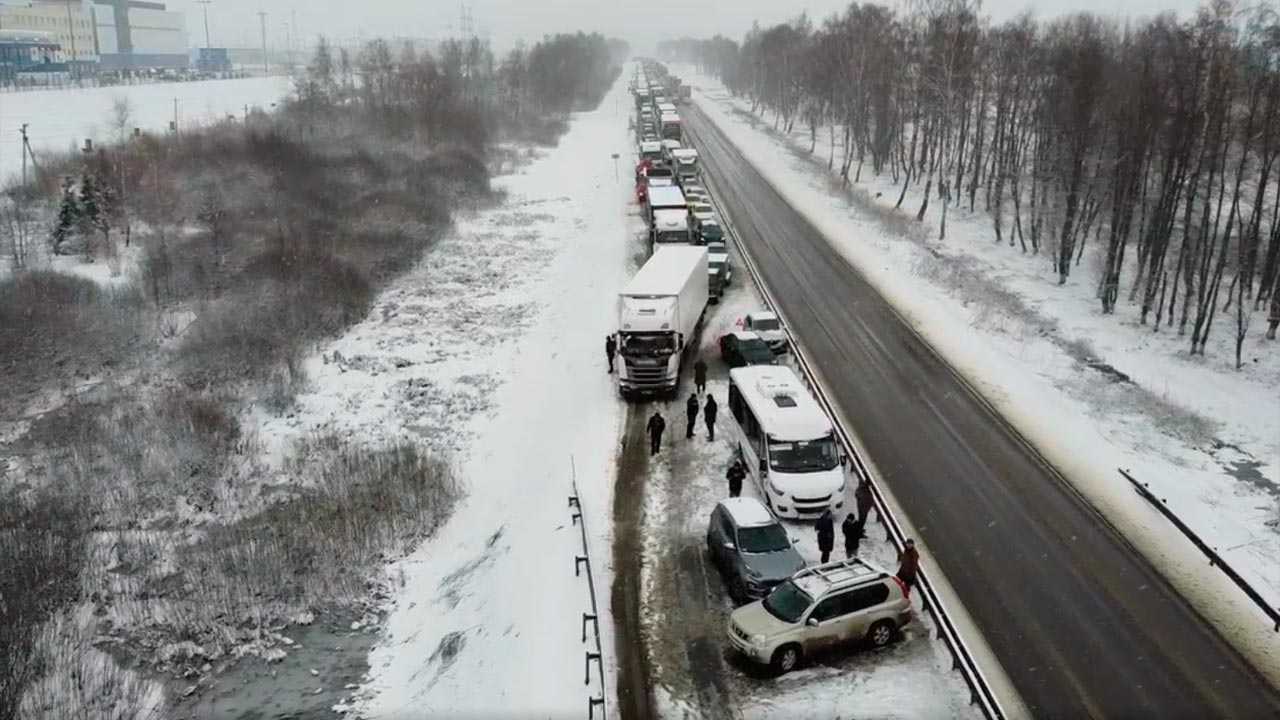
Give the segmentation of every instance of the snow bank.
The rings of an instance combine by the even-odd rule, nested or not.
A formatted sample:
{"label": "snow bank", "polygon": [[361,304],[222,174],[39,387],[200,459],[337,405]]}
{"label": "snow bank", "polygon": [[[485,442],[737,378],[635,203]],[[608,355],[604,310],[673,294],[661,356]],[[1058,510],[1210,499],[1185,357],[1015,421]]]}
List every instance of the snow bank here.
{"label": "snow bank", "polygon": [[[888,236],[875,220],[832,194],[827,179],[790,148],[758,131],[714,79],[697,77],[694,102],[739,146],[768,180],[792,205],[805,215],[986,400],[990,402],[1181,590],[1235,645],[1275,680],[1280,679],[1280,645],[1262,613],[1219,573],[1155,510],[1139,498],[1115,469],[1130,467],[1243,573],[1280,605],[1280,540],[1265,522],[1274,522],[1275,500],[1267,492],[1231,478],[1212,454],[1160,431],[1159,423],[1117,385],[1111,385],[1067,355],[1053,333],[1083,337],[1104,360],[1148,381],[1186,371],[1188,375],[1161,388],[1176,402],[1188,401],[1198,413],[1219,410],[1230,437],[1257,447],[1260,458],[1276,457],[1273,443],[1280,439],[1280,416],[1274,402],[1280,378],[1267,374],[1275,352],[1259,360],[1259,368],[1232,379],[1217,369],[1166,357],[1144,367],[1145,358],[1167,356],[1168,351],[1151,340],[1136,343],[1115,328],[1092,331],[1113,319],[1090,318],[1087,312],[1068,313],[1069,300],[1035,302],[1041,314],[1063,318],[1052,328],[1033,328],[989,305],[958,302],[941,278],[921,278],[932,248]],[[1014,293],[1028,291],[997,269],[987,272],[986,282]],[[966,219],[953,208],[949,224],[948,247]],[[1100,352],[1118,345],[1129,349],[1112,356]],[[1261,444],[1244,428],[1257,429]]]}
{"label": "snow bank", "polygon": [[[625,94],[625,83],[619,83],[596,111],[578,115],[559,145],[516,175],[496,182],[510,194],[505,207],[460,224],[457,236],[474,245],[500,241],[525,260],[514,265],[486,264],[486,277],[457,277],[460,290],[452,309],[461,333],[486,339],[468,360],[497,378],[490,405],[453,407],[437,428],[463,437],[463,444],[461,471],[469,495],[440,534],[392,570],[404,583],[390,611],[383,639],[370,656],[371,673],[361,693],[361,716],[396,718],[410,711],[453,715],[566,717],[586,714],[588,693],[613,697],[612,678],[603,690],[594,678],[589,688],[583,686],[584,651],[595,642],[581,643],[582,613],[591,609],[586,580],[574,575],[574,556],[582,552],[579,529],[571,523],[567,499],[574,467],[590,539],[606,661],[613,647],[608,601],[613,464],[622,410],[605,370],[603,340],[613,320],[613,295],[626,280],[626,209],[630,189],[623,177],[615,181],[611,152],[629,155],[625,118],[615,114],[615,99]],[[484,314],[491,303],[523,311],[524,322]],[[445,335],[434,351],[447,377],[453,351]],[[483,287],[502,285],[495,298],[486,299]],[[429,333],[428,328],[404,328],[413,335]],[[357,386],[351,400],[371,391]],[[435,383],[429,370],[422,382]]]}

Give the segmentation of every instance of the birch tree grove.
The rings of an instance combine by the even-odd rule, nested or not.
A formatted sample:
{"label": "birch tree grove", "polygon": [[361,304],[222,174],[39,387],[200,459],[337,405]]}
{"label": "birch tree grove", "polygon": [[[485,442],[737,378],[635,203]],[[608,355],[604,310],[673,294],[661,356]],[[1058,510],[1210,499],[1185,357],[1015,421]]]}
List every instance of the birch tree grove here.
{"label": "birch tree grove", "polygon": [[1105,315],[1126,301],[1150,330],[1185,336],[1190,354],[1203,354],[1213,333],[1226,332],[1235,342],[1237,367],[1254,312],[1266,315],[1252,330],[1273,339],[1280,315],[1280,18],[1270,3],[1212,0],[1184,20],[1170,14],[1134,21],[1080,13],[1040,23],[1025,14],[997,25],[981,15],[978,0],[909,0],[899,9],[853,2],[841,13],[815,23],[806,18],[769,27],[753,27],[740,44],[724,38],[671,40],[659,46],[661,54],[715,76],[782,132],[802,128],[812,154],[821,136],[830,144],[822,160],[847,183],[859,183],[868,173],[893,180],[897,206],[946,237],[948,213],[962,208],[990,221],[993,242],[1045,259],[1060,284],[1089,282]]}

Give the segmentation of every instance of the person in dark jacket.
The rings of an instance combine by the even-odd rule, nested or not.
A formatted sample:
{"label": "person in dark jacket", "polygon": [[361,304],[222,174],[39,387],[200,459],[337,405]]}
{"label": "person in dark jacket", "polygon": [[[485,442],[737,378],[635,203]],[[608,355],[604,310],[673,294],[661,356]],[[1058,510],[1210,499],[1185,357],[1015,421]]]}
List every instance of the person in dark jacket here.
{"label": "person in dark jacket", "polygon": [[834,544],[834,519],[830,509],[826,509],[817,521],[816,526],[818,543],[821,554],[821,563],[825,563],[829,561],[831,552]]}
{"label": "person in dark jacket", "polygon": [[614,359],[617,349],[616,340],[613,335],[606,336],[605,349],[608,365],[608,373],[614,373]]}
{"label": "person in dark jacket", "polygon": [[727,472],[726,477],[728,481],[730,497],[739,497],[741,493],[743,484],[746,474],[745,467],[740,459],[736,459]]}
{"label": "person in dark jacket", "polygon": [[866,521],[873,506],[873,498],[869,481],[864,478],[859,483],[855,491],[855,500],[859,524],[865,526]]}
{"label": "person in dark jacket", "polygon": [[846,558],[852,558],[856,556],[860,541],[864,535],[864,529],[863,524],[858,518],[857,514],[853,512],[848,512],[842,523],[842,532],[844,539]]}
{"label": "person in dark jacket", "polygon": [[665,421],[659,411],[655,410],[647,424],[646,429],[650,439],[651,456],[660,453],[662,436],[665,429]]}
{"label": "person in dark jacket", "polygon": [[706,363],[699,357],[694,366],[694,372],[695,388],[697,393],[701,394],[705,392],[707,367]]}
{"label": "person in dark jacket", "polygon": [[904,548],[899,553],[899,566],[896,576],[909,588],[914,588],[917,577],[919,562],[919,556],[912,539],[907,539],[904,544]]}
{"label": "person in dark jacket", "polygon": [[691,393],[686,403],[687,425],[686,438],[691,440],[694,436],[694,430],[699,409],[699,403],[696,393]]}
{"label": "person in dark jacket", "polygon": [[718,405],[711,394],[708,394],[704,410],[704,418],[708,433],[708,441],[714,441],[715,437],[715,423],[718,410]]}

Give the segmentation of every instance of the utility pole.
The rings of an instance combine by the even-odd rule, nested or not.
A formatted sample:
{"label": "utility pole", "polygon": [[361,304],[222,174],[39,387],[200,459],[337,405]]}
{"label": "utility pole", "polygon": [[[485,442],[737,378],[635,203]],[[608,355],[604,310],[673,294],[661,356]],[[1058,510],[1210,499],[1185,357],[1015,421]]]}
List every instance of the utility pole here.
{"label": "utility pole", "polygon": [[202,4],[203,8],[204,26],[206,38],[206,49],[211,48],[207,8],[211,1],[212,0],[196,0],[198,4]]}
{"label": "utility pole", "polygon": [[27,166],[27,150],[28,146],[27,131],[28,123],[23,123],[21,127],[20,132],[22,139],[22,179],[23,187],[25,188],[27,181],[27,174],[26,170]]}
{"label": "utility pole", "polygon": [[266,39],[265,20],[268,12],[263,11],[259,11],[258,14],[260,18],[262,49],[264,69],[264,74],[269,73],[269,65],[267,55],[267,44]]}
{"label": "utility pole", "polygon": [[298,34],[298,30],[296,22],[296,11],[291,9],[290,14],[290,23],[291,33],[288,41],[289,43],[289,55],[291,67],[293,63],[294,49],[293,35]]}
{"label": "utility pole", "polygon": [[[71,8],[72,4],[72,0],[65,0],[67,15],[71,49],[71,60],[68,66],[70,72],[75,66],[77,55],[75,36],[75,24],[73,20]],[[72,75],[77,75],[73,71]]]}

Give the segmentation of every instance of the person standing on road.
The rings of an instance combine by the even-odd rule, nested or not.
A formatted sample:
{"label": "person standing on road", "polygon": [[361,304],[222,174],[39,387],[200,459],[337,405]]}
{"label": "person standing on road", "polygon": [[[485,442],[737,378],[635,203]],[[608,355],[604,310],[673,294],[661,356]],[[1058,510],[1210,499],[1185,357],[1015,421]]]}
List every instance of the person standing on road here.
{"label": "person standing on road", "polygon": [[606,335],[605,349],[608,365],[608,373],[612,374],[614,371],[614,359],[617,349],[615,336],[611,335]]}
{"label": "person standing on road", "polygon": [[864,535],[864,530],[862,522],[858,519],[857,514],[849,511],[846,515],[842,523],[842,532],[844,539],[846,558],[852,558],[856,556],[860,541]]}
{"label": "person standing on road", "polygon": [[687,425],[686,438],[691,440],[694,436],[694,430],[699,409],[699,403],[696,393],[691,393],[686,403]]}
{"label": "person standing on road", "polygon": [[855,500],[859,524],[865,526],[865,523],[873,506],[873,498],[870,485],[868,480],[864,478],[860,480],[855,492]]}
{"label": "person standing on road", "polygon": [[744,479],[746,475],[745,468],[740,459],[736,459],[727,472],[726,477],[728,481],[730,498],[735,498],[740,496]]}
{"label": "person standing on road", "polygon": [[656,455],[660,452],[662,436],[665,429],[665,421],[659,411],[655,410],[648,422],[646,429],[650,439],[651,456]]}
{"label": "person standing on road", "polygon": [[694,366],[694,376],[696,393],[701,394],[705,392],[707,367],[706,363],[699,357]]}
{"label": "person standing on road", "polygon": [[919,556],[912,539],[907,539],[904,544],[904,548],[899,553],[899,566],[896,576],[909,588],[913,588],[916,582],[919,564]]}
{"label": "person standing on road", "polygon": [[704,410],[704,418],[708,433],[708,440],[714,442],[715,438],[715,426],[716,416],[718,412],[718,405],[711,394],[707,394],[707,398]]}
{"label": "person standing on road", "polygon": [[834,543],[834,519],[829,507],[823,513],[817,521],[816,526],[818,543],[821,554],[821,563],[828,563]]}

